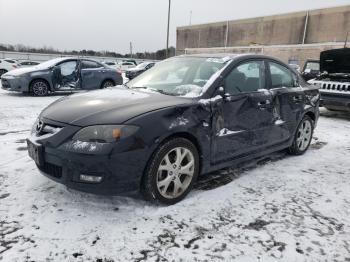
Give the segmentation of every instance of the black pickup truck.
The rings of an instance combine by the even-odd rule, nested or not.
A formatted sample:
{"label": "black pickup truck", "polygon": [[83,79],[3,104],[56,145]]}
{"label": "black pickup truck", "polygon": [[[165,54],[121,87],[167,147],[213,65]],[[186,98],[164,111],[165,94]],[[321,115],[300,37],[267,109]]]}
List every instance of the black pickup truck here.
{"label": "black pickup truck", "polygon": [[309,81],[309,83],[315,85],[319,86],[321,95],[321,101],[320,105],[330,110],[350,111],[350,48],[344,48],[338,49],[329,50],[321,52],[320,57],[320,70],[321,74],[315,79]]}

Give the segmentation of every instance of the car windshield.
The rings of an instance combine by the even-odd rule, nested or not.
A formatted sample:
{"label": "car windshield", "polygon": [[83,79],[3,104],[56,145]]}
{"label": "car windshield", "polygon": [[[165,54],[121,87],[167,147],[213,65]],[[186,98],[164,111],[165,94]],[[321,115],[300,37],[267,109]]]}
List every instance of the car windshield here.
{"label": "car windshield", "polygon": [[44,68],[42,69],[47,68],[53,66],[60,62],[64,60],[63,58],[58,58],[54,59],[41,63],[35,67],[40,68]]}
{"label": "car windshield", "polygon": [[205,91],[204,88],[214,74],[225,66],[230,59],[228,58],[218,58],[196,57],[178,57],[166,60],[157,64],[152,68],[129,82],[125,85],[130,88],[144,88],[153,91],[170,95],[190,97],[198,97]]}
{"label": "car windshield", "polygon": [[306,65],[305,69],[314,70],[319,71],[320,69],[320,64],[316,62],[308,62]]}

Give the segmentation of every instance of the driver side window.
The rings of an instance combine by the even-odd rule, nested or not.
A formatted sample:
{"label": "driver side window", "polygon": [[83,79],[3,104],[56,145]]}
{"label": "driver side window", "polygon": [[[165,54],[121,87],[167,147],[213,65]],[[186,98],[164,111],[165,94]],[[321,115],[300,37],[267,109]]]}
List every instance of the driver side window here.
{"label": "driver side window", "polygon": [[76,70],[77,66],[77,61],[66,61],[68,62],[64,62],[58,65],[58,67],[62,76],[69,76],[73,74]]}
{"label": "driver side window", "polygon": [[265,68],[264,61],[249,61],[239,65],[235,68],[228,74],[224,80],[225,92],[231,95],[242,93],[258,91],[260,89],[265,89]]}

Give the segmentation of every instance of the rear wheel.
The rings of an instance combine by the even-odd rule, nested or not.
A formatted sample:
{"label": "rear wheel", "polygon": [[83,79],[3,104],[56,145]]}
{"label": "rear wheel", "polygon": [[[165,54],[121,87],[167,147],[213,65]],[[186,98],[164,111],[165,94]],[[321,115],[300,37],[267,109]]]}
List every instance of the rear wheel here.
{"label": "rear wheel", "polygon": [[48,95],[49,91],[49,86],[47,82],[43,80],[36,80],[32,82],[30,88],[31,91],[34,96],[44,96]]}
{"label": "rear wheel", "polygon": [[303,118],[299,125],[296,133],[294,139],[292,146],[289,149],[289,153],[293,154],[294,155],[300,155],[304,154],[307,150],[310,144],[312,139],[313,131],[314,126],[313,121],[310,117],[306,115]]}
{"label": "rear wheel", "polygon": [[174,138],[161,145],[154,154],[144,175],[142,186],[142,192],[147,200],[158,202],[169,205],[174,204],[182,200],[191,190],[199,172],[199,156],[196,147],[188,140],[184,138]]}
{"label": "rear wheel", "polygon": [[4,74],[8,72],[8,71],[4,69],[0,69],[0,77]]}
{"label": "rear wheel", "polygon": [[102,83],[101,88],[102,89],[110,87],[115,86],[115,83],[111,80],[106,80]]}

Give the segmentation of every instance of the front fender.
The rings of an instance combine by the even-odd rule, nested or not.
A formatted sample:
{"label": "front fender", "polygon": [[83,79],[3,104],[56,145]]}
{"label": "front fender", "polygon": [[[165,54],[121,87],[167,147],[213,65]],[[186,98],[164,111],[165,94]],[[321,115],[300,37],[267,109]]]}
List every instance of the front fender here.
{"label": "front fender", "polygon": [[46,71],[38,71],[30,73],[28,77],[28,89],[30,86],[31,82],[37,79],[43,79],[48,82],[50,90],[52,91],[54,86],[52,80],[52,72],[48,70],[44,70]]}
{"label": "front fender", "polygon": [[202,161],[202,170],[205,171],[209,167],[210,159],[211,129],[211,114],[201,106],[202,105],[188,105],[172,107],[158,110],[147,113],[126,122],[127,124],[140,126],[144,142],[150,150],[149,158],[160,144],[169,138],[175,136],[183,136],[190,139],[198,148],[201,158],[209,161]]}

